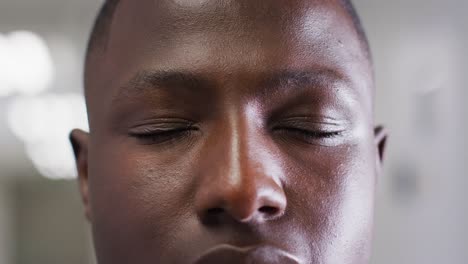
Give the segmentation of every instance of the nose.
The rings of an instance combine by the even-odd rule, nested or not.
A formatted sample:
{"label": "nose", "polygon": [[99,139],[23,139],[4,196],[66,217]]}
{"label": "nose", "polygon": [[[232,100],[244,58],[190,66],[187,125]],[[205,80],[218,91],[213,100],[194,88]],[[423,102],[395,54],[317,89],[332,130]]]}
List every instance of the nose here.
{"label": "nose", "polygon": [[267,144],[258,138],[246,136],[231,136],[230,143],[225,140],[214,143],[215,147],[204,157],[203,162],[202,178],[196,192],[195,203],[198,216],[205,223],[219,223],[228,219],[243,223],[259,223],[276,219],[280,217],[285,213],[287,202],[286,196],[280,180],[282,173],[281,167]]}
{"label": "nose", "polygon": [[218,223],[224,219],[232,219],[238,222],[245,223],[262,222],[278,218],[285,213],[286,205],[286,198],[283,191],[280,186],[273,182],[265,179],[264,181],[259,180],[240,183],[233,183],[220,181],[216,183],[212,182],[209,186],[204,186],[202,192],[198,194],[197,212],[201,219],[206,223]]}

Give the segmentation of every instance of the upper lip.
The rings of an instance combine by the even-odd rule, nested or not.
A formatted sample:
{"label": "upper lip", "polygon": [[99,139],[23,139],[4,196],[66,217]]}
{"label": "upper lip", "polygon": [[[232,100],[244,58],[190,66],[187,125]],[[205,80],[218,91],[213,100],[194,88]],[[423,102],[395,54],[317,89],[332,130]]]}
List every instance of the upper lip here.
{"label": "upper lip", "polygon": [[245,247],[238,247],[226,244],[221,244],[206,251],[193,262],[196,264],[209,264],[213,263],[236,264],[246,263],[271,264],[281,263],[284,264],[299,264],[303,262],[298,257],[277,247],[269,245],[261,245]]}

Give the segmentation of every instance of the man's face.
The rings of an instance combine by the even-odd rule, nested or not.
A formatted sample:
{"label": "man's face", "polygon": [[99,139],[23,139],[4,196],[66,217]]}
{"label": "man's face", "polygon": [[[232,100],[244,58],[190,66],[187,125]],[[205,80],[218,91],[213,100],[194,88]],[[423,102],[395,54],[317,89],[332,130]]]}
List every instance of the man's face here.
{"label": "man's face", "polygon": [[105,52],[88,67],[91,75],[87,81],[90,134],[74,130],[72,137],[77,155],[81,190],[87,215],[91,222],[98,261],[103,264],[138,263],[294,263],[366,263],[369,256],[373,213],[374,188],[379,167],[379,147],[383,141],[376,139],[373,126],[372,103],[373,84],[370,64],[349,16],[337,1],[148,1],[122,1],[116,11]]}

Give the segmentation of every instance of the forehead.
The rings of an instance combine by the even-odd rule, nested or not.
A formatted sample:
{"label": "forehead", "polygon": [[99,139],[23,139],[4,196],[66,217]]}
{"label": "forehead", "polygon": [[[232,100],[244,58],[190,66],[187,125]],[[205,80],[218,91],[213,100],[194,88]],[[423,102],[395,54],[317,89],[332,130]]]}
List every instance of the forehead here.
{"label": "forehead", "polygon": [[347,81],[350,87],[367,107],[371,109],[372,77],[370,65],[350,17],[338,1],[288,1],[272,0],[268,1],[228,0],[223,1],[213,0],[145,0],[137,1],[123,0],[116,11],[110,33],[105,55],[93,66],[91,82],[86,86],[99,86],[99,94],[109,97],[118,93],[118,89],[139,72],[149,70],[153,71],[166,70],[188,71],[202,74],[213,73],[218,77],[231,80],[237,77],[263,75],[267,72],[283,71],[316,72],[324,71],[333,72]]}
{"label": "forehead", "polygon": [[[123,1],[116,12],[110,43],[111,52],[120,51],[123,47],[133,57],[143,54],[151,53],[162,63],[165,58],[177,55],[189,59],[200,54],[213,63],[213,55],[224,54],[224,58],[233,61],[228,55],[233,54],[239,59],[267,59],[272,53],[281,52],[281,57],[296,60],[300,58],[310,59],[310,55],[314,55],[317,62],[323,56],[340,56],[339,61],[348,56],[355,57],[362,53],[360,42],[355,33],[355,29],[346,11],[335,1],[282,1],[272,0],[268,1],[230,0],[223,1],[203,0],[192,1],[174,0],[144,0],[142,1]],[[245,56],[239,57],[240,51]]]}

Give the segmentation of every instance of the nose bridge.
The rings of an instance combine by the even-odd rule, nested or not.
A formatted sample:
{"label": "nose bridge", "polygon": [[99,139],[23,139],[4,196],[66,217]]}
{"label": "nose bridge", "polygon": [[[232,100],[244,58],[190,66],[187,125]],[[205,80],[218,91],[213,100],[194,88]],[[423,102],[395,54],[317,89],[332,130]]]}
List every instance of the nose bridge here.
{"label": "nose bridge", "polygon": [[233,183],[237,183],[237,186],[242,190],[245,195],[248,195],[248,191],[262,192],[266,188],[271,188],[270,184],[274,183],[280,185],[278,167],[269,149],[268,144],[263,138],[261,128],[257,127],[254,115],[245,114],[232,121],[234,125],[230,153],[230,163],[231,171],[228,176],[232,178]]}
{"label": "nose bridge", "polygon": [[210,176],[210,180],[200,187],[204,189],[203,201],[201,211],[206,212],[213,209],[218,212],[222,212],[239,221],[244,222],[254,219],[267,219],[282,215],[286,205],[286,198],[279,179],[281,170],[262,136],[261,128],[257,127],[256,117],[247,113],[241,114],[235,111],[231,111],[226,120],[226,138],[220,141],[218,152],[223,157],[221,162],[213,165],[220,169],[212,170],[215,174]]}

